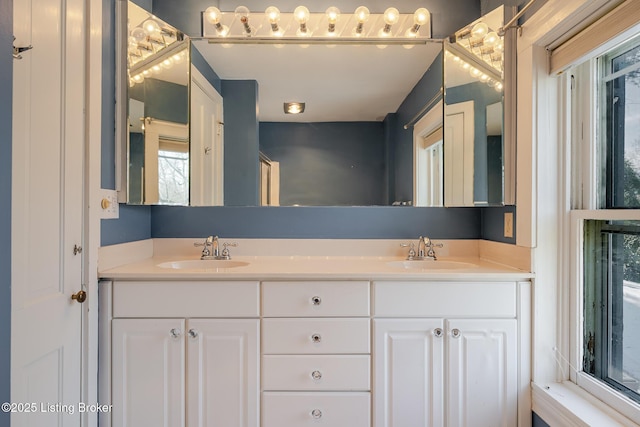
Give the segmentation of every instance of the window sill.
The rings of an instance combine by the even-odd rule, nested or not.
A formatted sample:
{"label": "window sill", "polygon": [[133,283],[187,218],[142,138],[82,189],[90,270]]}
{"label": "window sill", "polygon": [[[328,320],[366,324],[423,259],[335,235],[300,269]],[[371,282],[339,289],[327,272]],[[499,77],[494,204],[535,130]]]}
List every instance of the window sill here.
{"label": "window sill", "polygon": [[551,426],[574,426],[578,427],[601,426],[612,427],[616,426],[631,427],[640,427],[640,425],[623,416],[573,383],[566,381],[562,383],[553,383],[549,385],[532,384],[533,411]]}

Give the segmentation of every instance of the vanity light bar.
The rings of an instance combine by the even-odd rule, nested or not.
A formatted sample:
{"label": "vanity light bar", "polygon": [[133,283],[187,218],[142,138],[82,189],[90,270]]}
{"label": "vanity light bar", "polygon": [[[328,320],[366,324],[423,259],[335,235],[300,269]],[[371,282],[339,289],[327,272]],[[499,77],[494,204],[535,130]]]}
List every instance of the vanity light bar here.
{"label": "vanity light bar", "polygon": [[[316,44],[320,43],[353,44],[396,44],[411,45],[442,41],[431,39],[431,28],[430,13],[424,8],[418,9],[419,19],[412,13],[398,13],[393,18],[393,24],[389,25],[389,17],[382,13],[369,13],[368,9],[360,7],[355,12],[338,11],[334,8],[330,8],[325,12],[308,12],[307,8],[300,6],[293,12],[280,12],[273,6],[266,11],[245,13],[240,20],[235,12],[222,12],[212,7],[202,13],[202,37],[212,43],[234,44],[243,43],[284,44]],[[211,16],[216,16],[212,21]]]}

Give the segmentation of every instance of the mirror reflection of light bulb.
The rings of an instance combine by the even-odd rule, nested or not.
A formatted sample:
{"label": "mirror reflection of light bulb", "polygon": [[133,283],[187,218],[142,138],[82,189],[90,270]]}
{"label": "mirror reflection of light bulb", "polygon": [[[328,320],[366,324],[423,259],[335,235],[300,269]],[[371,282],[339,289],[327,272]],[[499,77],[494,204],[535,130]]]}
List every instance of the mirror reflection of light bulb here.
{"label": "mirror reflection of light bulb", "polygon": [[165,69],[169,69],[173,66],[173,62],[172,58],[166,58],[161,62],[161,66]]}
{"label": "mirror reflection of light bulb", "polygon": [[154,74],[158,74],[162,72],[162,67],[160,65],[156,64],[151,68],[151,72]]}
{"label": "mirror reflection of light bulb", "polygon": [[475,24],[471,32],[473,37],[476,38],[483,38],[488,32],[488,25],[482,22],[478,22],[480,23]]}
{"label": "mirror reflection of light bulb", "polygon": [[483,41],[484,45],[491,47],[496,45],[497,44],[499,40],[499,36],[494,32],[490,32],[484,37]]}
{"label": "mirror reflection of light bulb", "polygon": [[475,78],[479,78],[482,73],[481,71],[474,67],[470,67],[469,72],[470,70],[470,75]]}
{"label": "mirror reflection of light bulb", "polygon": [[143,24],[144,31],[149,35],[151,35],[156,34],[160,32],[160,27],[156,21],[152,19],[148,19],[150,20],[146,20]]}
{"label": "mirror reflection of light bulb", "polygon": [[132,79],[134,83],[138,83],[138,84],[143,82],[145,78],[144,77],[142,74],[138,74],[134,76],[133,77]]}
{"label": "mirror reflection of light bulb", "polygon": [[489,76],[483,73],[480,76],[480,80],[483,82],[487,82],[489,80]]}
{"label": "mirror reflection of light bulb", "polygon": [[466,62],[465,62],[461,60],[461,67],[466,70],[469,70],[471,67],[471,65]]}
{"label": "mirror reflection of light bulb", "polygon": [[131,31],[131,35],[136,42],[138,42],[142,41],[146,38],[148,34],[147,33],[144,29],[140,27],[136,27]]}
{"label": "mirror reflection of light bulb", "polygon": [[498,92],[501,92],[503,89],[503,84],[501,82],[497,82],[495,86],[494,85],[494,89]]}

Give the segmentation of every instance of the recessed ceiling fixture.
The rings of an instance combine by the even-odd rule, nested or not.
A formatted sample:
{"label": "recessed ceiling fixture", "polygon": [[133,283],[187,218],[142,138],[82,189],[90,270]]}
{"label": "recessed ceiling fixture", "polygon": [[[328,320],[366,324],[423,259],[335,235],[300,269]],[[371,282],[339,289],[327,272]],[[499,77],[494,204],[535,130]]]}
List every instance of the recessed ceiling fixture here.
{"label": "recessed ceiling fixture", "polygon": [[305,103],[301,102],[285,102],[284,105],[284,112],[287,114],[299,114],[304,112],[305,108]]}

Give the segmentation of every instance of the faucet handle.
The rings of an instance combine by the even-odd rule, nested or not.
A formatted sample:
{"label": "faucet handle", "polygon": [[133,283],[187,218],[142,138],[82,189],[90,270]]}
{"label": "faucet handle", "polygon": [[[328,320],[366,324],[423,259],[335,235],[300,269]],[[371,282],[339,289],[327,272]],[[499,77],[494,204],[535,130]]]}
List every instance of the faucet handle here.
{"label": "faucet handle", "polygon": [[225,242],[223,244],[223,250],[221,254],[222,258],[227,260],[231,259],[230,252],[228,248],[229,247],[237,247],[238,245],[238,243],[234,242],[233,243]]}
{"label": "faucet handle", "polygon": [[401,243],[400,246],[403,247],[409,247],[409,251],[407,256],[407,260],[411,260],[416,257],[415,245],[412,241],[411,243]]}

